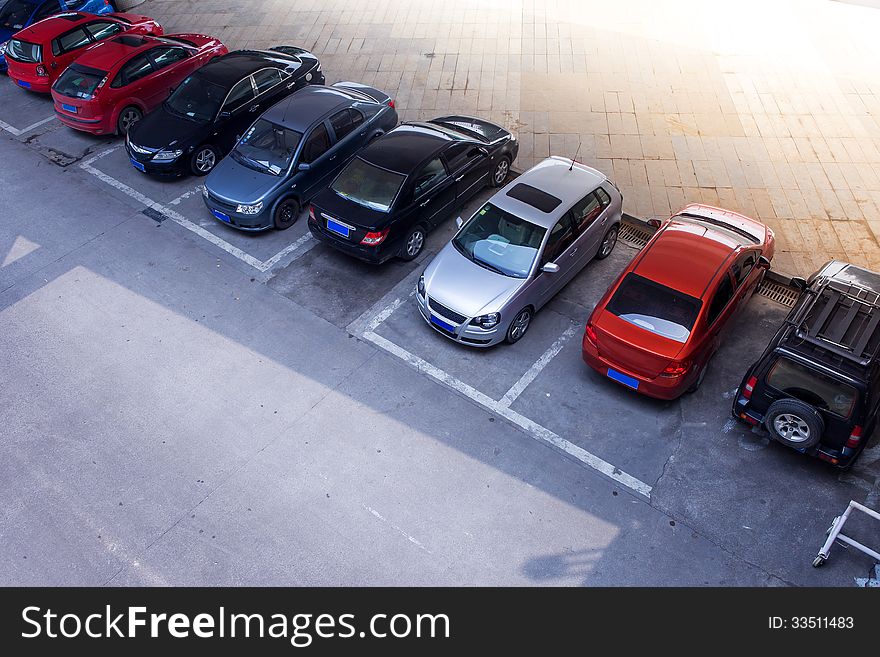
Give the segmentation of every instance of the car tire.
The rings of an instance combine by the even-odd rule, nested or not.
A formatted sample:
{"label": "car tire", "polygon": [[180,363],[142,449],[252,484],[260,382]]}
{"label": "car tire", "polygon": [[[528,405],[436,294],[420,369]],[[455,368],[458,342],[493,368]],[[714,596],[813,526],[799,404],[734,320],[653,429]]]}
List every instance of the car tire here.
{"label": "car tire", "polygon": [[490,182],[490,186],[495,187],[500,187],[504,185],[508,178],[510,173],[510,167],[511,161],[509,157],[505,156],[500,158],[494,169],[492,170]]}
{"label": "car tire", "polygon": [[127,106],[120,113],[117,120],[117,135],[126,136],[135,123],[139,121],[143,118],[143,114],[139,108],[134,106]]}
{"label": "car tire", "polygon": [[530,306],[521,310],[514,318],[509,326],[505,339],[508,344],[514,344],[524,337],[530,325],[534,312]]}
{"label": "car tire", "polygon": [[824,428],[824,421],[820,413],[810,405],[802,401],[790,398],[775,401],[768,409],[764,422],[766,429],[775,440],[795,449],[804,449],[814,446],[820,441]]}
{"label": "car tire", "polygon": [[424,247],[426,236],[426,231],[422,225],[415,225],[409,232],[403,242],[399,256],[399,258],[405,261],[411,261],[418,257],[422,251]]}
{"label": "car tire", "polygon": [[598,261],[607,258],[613,251],[616,245],[619,233],[619,225],[616,224],[607,230],[604,235],[598,251],[595,257]]}
{"label": "car tire", "polygon": [[298,219],[300,212],[300,205],[296,199],[292,198],[288,198],[279,202],[276,206],[273,215],[273,225],[276,230],[285,230],[291,227]]}
{"label": "car tire", "polygon": [[709,360],[703,366],[700,372],[696,381],[688,388],[687,393],[695,393],[699,389],[703,382],[709,367]]}
{"label": "car tire", "polygon": [[197,176],[204,176],[210,173],[220,159],[220,155],[216,148],[208,143],[195,149],[190,159],[190,169],[193,174]]}

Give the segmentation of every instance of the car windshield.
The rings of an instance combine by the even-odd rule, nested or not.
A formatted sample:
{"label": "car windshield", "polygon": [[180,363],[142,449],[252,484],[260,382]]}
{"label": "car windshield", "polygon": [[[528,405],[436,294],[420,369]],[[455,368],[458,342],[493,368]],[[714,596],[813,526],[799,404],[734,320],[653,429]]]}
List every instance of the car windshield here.
{"label": "car windshield", "polygon": [[606,307],[609,312],[641,328],[661,336],[683,343],[687,341],[702,305],[700,300],[633,273],[629,273],[626,277]]}
{"label": "car windshield", "polygon": [[34,3],[21,0],[9,0],[0,10],[0,27],[13,30],[19,30],[25,27],[35,8]]}
{"label": "car windshield", "polygon": [[73,63],[65,70],[53,86],[54,91],[68,97],[84,99],[90,99],[107,74],[107,72]]}
{"label": "car windshield", "polygon": [[463,255],[479,265],[501,274],[516,278],[527,278],[537,256],[546,233],[546,229],[502,210],[488,202],[470,219],[453,240],[454,247]]}
{"label": "car windshield", "polygon": [[41,45],[31,43],[17,39],[13,39],[9,41],[6,55],[18,61],[28,63],[37,63],[41,62]]}
{"label": "car windshield", "polygon": [[252,126],[239,142],[233,152],[233,157],[240,163],[251,168],[277,176],[288,169],[297,148],[302,138],[301,133],[282,127],[261,118]]}
{"label": "car windshield", "polygon": [[371,209],[383,212],[389,211],[405,179],[404,175],[386,170],[373,165],[359,158],[355,158],[349,163],[332,184],[331,188],[340,196]]}
{"label": "car windshield", "polygon": [[220,85],[202,79],[198,76],[190,76],[172,93],[165,103],[165,107],[173,114],[185,117],[198,122],[208,122],[214,119],[227,94],[227,89]]}
{"label": "car windshield", "polygon": [[855,404],[857,393],[853,387],[785,357],[780,357],[767,375],[767,383],[774,388],[816,407],[830,411],[845,418],[849,417]]}

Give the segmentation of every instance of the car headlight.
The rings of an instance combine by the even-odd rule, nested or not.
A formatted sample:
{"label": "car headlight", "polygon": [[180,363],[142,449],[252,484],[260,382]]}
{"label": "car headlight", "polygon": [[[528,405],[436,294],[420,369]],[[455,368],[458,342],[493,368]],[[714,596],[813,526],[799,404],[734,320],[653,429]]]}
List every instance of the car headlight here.
{"label": "car headlight", "polygon": [[421,275],[418,281],[417,289],[420,296],[425,297],[425,282],[424,275]]}
{"label": "car headlight", "polygon": [[471,320],[470,325],[479,326],[485,329],[491,329],[497,326],[501,319],[500,313],[491,313],[478,316]]}
{"label": "car headlight", "polygon": [[176,159],[182,155],[183,151],[181,150],[161,150],[152,157],[153,161],[172,161]]}
{"label": "car headlight", "polygon": [[263,206],[263,202],[261,201],[256,204],[250,205],[245,204],[241,204],[237,205],[236,212],[240,214],[251,215],[257,214],[262,210]]}

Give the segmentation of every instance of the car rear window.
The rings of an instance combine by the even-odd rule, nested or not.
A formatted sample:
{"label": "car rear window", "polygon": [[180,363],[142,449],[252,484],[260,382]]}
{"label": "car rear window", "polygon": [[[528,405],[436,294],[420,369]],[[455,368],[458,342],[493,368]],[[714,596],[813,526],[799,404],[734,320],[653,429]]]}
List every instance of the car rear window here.
{"label": "car rear window", "polygon": [[687,341],[702,305],[700,300],[638,275],[630,272],[625,278],[606,307],[608,311],[624,320],[653,333],[683,343]]}
{"label": "car rear window", "polygon": [[67,97],[86,99],[90,99],[108,72],[73,63],[67,68],[58,79],[53,87],[56,92]]}
{"label": "car rear window", "polygon": [[6,54],[16,61],[27,63],[37,63],[41,62],[41,53],[42,49],[40,45],[31,43],[17,39],[11,39],[8,44]]}
{"label": "car rear window", "polygon": [[767,384],[778,390],[820,409],[829,411],[845,418],[849,417],[855,405],[858,394],[855,388],[847,384],[785,357],[779,357],[773,365],[766,378]]}
{"label": "car rear window", "polygon": [[339,196],[374,210],[388,212],[405,179],[403,175],[386,170],[368,163],[360,158],[354,158],[339,175],[331,187]]}

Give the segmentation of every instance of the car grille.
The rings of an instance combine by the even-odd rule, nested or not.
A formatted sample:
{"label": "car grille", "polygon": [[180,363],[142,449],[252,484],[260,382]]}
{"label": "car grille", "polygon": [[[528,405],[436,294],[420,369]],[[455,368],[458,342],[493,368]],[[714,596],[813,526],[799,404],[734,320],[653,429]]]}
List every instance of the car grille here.
{"label": "car grille", "polygon": [[155,153],[160,149],[151,149],[142,147],[135,144],[129,141],[129,147],[135,152],[142,155],[150,155]]}
{"label": "car grille", "polygon": [[438,314],[447,319],[452,321],[457,324],[462,324],[466,322],[468,318],[465,316],[450,309],[429,297],[428,302],[429,307]]}
{"label": "car grille", "polygon": [[228,201],[222,200],[213,194],[209,190],[208,194],[209,200],[214,204],[221,208],[226,209],[232,212],[236,211],[238,205],[234,204],[230,204]]}

